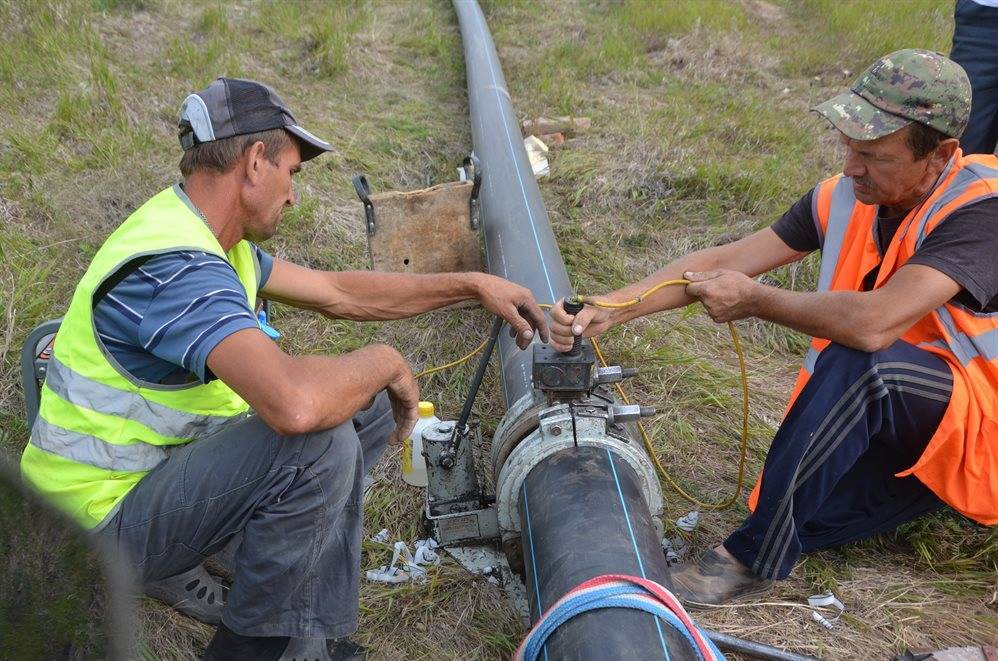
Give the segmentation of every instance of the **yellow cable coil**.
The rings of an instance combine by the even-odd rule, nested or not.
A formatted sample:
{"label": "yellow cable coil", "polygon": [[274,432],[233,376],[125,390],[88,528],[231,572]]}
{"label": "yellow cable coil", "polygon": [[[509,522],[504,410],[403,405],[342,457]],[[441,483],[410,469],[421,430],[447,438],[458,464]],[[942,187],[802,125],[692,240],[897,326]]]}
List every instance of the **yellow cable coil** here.
{"label": "yellow cable coil", "polygon": [[[749,390],[747,372],[744,355],[739,336],[733,322],[727,323],[738,359],[741,380],[742,398],[742,424],[738,473],[735,491],[732,496],[718,503],[708,503],[700,501],[686,492],[669,474],[662,465],[651,442],[650,436],[640,422],[636,423],[644,445],[659,474],[680,496],[704,510],[721,510],[732,506],[739,498],[744,485],[744,477],[748,443],[749,405]],[[614,303],[598,300],[591,296],[579,297],[583,303],[603,308],[619,309],[635,305],[662,288],[669,286],[687,286],[691,281],[684,279],[676,279],[661,282],[634,298],[621,303]],[[415,375],[417,379],[427,375],[457,366],[471,359],[486,346],[488,338],[470,353],[452,362],[422,371]],[[590,340],[602,367],[608,365],[597,339],[593,336]],[[622,400],[629,405],[630,400],[618,382],[615,387]],[[549,309],[554,306],[547,304],[540,304],[540,308]]]}

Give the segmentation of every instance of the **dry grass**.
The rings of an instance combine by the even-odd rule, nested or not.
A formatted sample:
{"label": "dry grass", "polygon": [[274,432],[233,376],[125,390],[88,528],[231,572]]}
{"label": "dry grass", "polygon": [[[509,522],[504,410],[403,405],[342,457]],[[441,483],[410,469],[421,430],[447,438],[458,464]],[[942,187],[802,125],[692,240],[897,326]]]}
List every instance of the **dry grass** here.
{"label": "dry grass", "polygon": [[[131,209],[176,178],[175,112],[179,98],[219,74],[251,76],[274,84],[309,129],[333,142],[335,153],[309,165],[302,176],[302,203],[267,248],[274,254],[321,268],[366,268],[366,242],[348,177],[364,171],[376,189],[407,189],[447,180],[471,146],[459,35],[447,2],[186,3],[179,0],[69,0],[44,4],[18,0],[0,3],[0,227],[0,420],[4,449],[16,454],[25,440],[15,353],[30,327],[60,313],[96,246]],[[533,3],[522,0],[484,2],[516,109],[524,115],[591,115],[595,129],[551,153],[552,176],[540,184],[570,274],[581,292],[599,292],[634,279],[687,250],[727,241],[765,225],[838,164],[831,135],[806,109],[847,83],[871,56],[904,44],[946,50],[951,26],[945,0],[852,3],[676,0]],[[800,606],[745,606],[707,611],[700,619],[711,628],[829,658],[884,657],[907,648],[995,640],[998,535],[949,514],[911,523],[896,534],[807,558],[771,601],[799,605],[810,593],[830,587],[848,605],[848,616],[832,631],[820,628]],[[700,497],[719,500],[733,489],[737,451],[737,371],[725,331],[692,310],[637,321],[610,334],[604,346],[624,364],[645,366],[631,391],[663,412],[652,424],[663,461]],[[362,586],[360,639],[380,658],[499,658],[508,656],[524,632],[499,591],[447,564],[424,586]],[[481,311],[439,312],[410,322],[375,325],[329,322],[281,307],[276,320],[293,352],[338,352],[376,340],[395,344],[421,369],[462,354],[476,344],[488,325]],[[746,340],[753,391],[750,474],[759,470],[805,344],[798,334],[757,321],[738,324]],[[418,537],[418,492],[397,482],[398,457],[382,463],[367,509],[369,532],[387,527],[397,539]],[[195,658],[211,630],[149,600],[141,603],[143,637],[152,658]],[[471,374],[461,369],[427,379],[423,391],[449,415],[455,415]],[[706,516],[690,541],[696,551],[718,542],[746,513],[743,506]],[[502,414],[497,375],[489,371],[478,407],[488,432]],[[814,260],[770,275],[773,282],[805,289],[814,279]],[[691,507],[667,490],[667,511],[673,520]],[[385,562],[385,548],[367,545],[364,567]]]}

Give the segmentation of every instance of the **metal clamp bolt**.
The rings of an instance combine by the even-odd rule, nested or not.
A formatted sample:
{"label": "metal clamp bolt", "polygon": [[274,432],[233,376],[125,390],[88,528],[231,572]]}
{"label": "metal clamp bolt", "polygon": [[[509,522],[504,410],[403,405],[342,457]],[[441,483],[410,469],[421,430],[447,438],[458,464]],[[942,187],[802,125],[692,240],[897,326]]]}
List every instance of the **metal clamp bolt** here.
{"label": "metal clamp bolt", "polygon": [[619,424],[636,421],[643,417],[648,417],[656,414],[656,409],[652,407],[641,406],[636,404],[615,404],[609,407],[607,420],[609,424]]}

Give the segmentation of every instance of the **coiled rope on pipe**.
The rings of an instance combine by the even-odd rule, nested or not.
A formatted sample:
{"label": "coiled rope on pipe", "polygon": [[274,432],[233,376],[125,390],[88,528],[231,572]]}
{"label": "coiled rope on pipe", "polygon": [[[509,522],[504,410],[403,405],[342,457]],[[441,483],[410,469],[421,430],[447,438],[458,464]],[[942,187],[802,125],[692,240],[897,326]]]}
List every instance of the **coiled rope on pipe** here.
{"label": "coiled rope on pipe", "polygon": [[639,577],[621,574],[608,574],[593,578],[572,589],[544,612],[521,643],[513,657],[514,661],[534,661],[540,654],[547,639],[563,624],[581,613],[602,608],[627,608],[645,611],[657,617],[681,633],[697,655],[698,660],[709,661],[721,660],[725,658],[710,639],[693,621],[675,596],[668,590],[656,582]]}
{"label": "coiled rope on pipe", "polygon": [[[686,492],[665,469],[658,457],[648,433],[643,424],[638,421],[637,426],[645,449],[660,476],[676,493],[702,510],[720,510],[729,508],[738,500],[744,487],[745,468],[748,444],[749,404],[749,387],[744,353],[737,330],[732,322],[727,323],[734,350],[738,358],[742,395],[742,420],[739,451],[738,474],[734,493],[728,498],[716,503],[703,502]],[[615,309],[626,308],[637,304],[662,288],[669,286],[684,286],[690,284],[690,279],[675,279],[660,282],[634,298],[620,303],[602,301],[590,296],[578,297],[583,303],[597,307]],[[486,346],[488,338],[468,354],[447,364],[421,371],[414,376],[418,378],[466,363]],[[598,341],[593,336],[590,340],[599,361],[604,368],[608,364]],[[629,404],[630,400],[620,384],[616,382],[615,388],[625,404]],[[552,309],[551,304],[538,304],[542,309]]]}

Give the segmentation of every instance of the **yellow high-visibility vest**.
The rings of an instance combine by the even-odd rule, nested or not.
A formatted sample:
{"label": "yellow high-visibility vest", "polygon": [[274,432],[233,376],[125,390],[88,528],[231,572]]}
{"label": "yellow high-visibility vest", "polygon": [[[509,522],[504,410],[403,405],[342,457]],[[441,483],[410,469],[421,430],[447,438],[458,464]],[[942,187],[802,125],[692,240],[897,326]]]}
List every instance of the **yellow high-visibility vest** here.
{"label": "yellow high-visibility vest", "polygon": [[195,250],[217,255],[232,266],[244,288],[251,310],[256,300],[260,269],[252,247],[243,239],[226,254],[211,231],[176,186],[158,193],[128,217],[100,248],[80,282],[58,332],[41,395],[39,411],[21,459],[21,471],[27,482],[88,529],[97,526],[144,476],[166,458],[168,449],[215,433],[246,416],[249,408],[244,400],[220,380],[177,385],[156,384],[140,381],[120,367],[98,338],[93,320],[93,299],[101,284],[139,257],[182,250]]}

